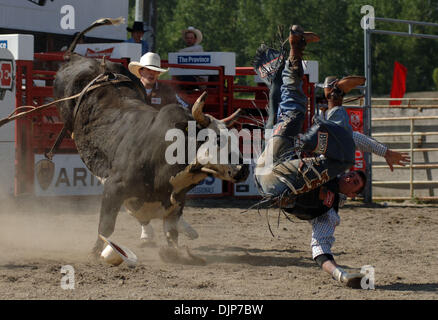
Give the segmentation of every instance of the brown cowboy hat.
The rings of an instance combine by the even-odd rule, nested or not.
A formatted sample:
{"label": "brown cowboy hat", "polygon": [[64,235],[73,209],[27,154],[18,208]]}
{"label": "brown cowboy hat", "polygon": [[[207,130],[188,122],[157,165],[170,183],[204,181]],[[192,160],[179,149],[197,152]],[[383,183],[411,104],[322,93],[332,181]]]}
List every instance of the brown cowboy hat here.
{"label": "brown cowboy hat", "polygon": [[293,35],[298,34],[302,34],[306,43],[317,42],[321,39],[320,38],[317,34],[313,32],[305,31],[304,30],[300,25],[292,25],[290,29],[290,33]]}
{"label": "brown cowboy hat", "polygon": [[337,84],[338,88],[340,89],[346,94],[353,89],[358,86],[364,85],[366,81],[366,78],[362,76],[349,76],[342,78]]}
{"label": "brown cowboy hat", "polygon": [[341,91],[344,96],[346,94],[356,87],[365,84],[366,78],[362,76],[348,76],[343,78],[339,80],[339,79],[333,76],[329,76],[325,78],[325,79],[323,87],[324,89],[324,93],[326,97],[334,90],[337,89]]}

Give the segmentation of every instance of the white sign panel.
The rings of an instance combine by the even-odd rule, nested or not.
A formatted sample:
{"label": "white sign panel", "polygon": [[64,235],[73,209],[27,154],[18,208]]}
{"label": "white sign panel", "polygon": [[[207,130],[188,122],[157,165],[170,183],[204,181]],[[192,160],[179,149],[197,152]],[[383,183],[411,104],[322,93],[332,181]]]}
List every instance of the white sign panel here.
{"label": "white sign panel", "polygon": [[[36,196],[65,196],[88,195],[100,195],[103,191],[103,186],[97,178],[88,170],[78,154],[58,154],[53,157],[53,161],[55,165],[55,171],[52,179],[48,182],[39,181],[36,171],[34,178],[34,190]],[[41,160],[45,159],[44,155],[39,154],[35,154],[35,166]]]}
{"label": "white sign panel", "polygon": [[[171,64],[178,64],[202,66],[224,66],[224,75],[235,75],[236,59],[234,52],[172,52],[168,54],[168,62]],[[171,67],[169,71],[171,75],[217,75],[219,71],[215,70],[184,69]]]}
{"label": "white sign panel", "polygon": [[[15,108],[15,64],[14,57],[11,52],[7,49],[0,49],[0,119],[5,118],[13,112]],[[7,125],[0,127],[0,141],[14,141],[14,135],[9,133],[14,126],[15,123],[11,123],[12,127]]]}
{"label": "white sign panel", "polygon": [[222,192],[222,180],[214,178],[209,176],[198,184],[198,185],[188,192],[187,194],[192,195],[208,195],[221,194]]}
{"label": "white sign panel", "polygon": [[303,62],[304,73],[309,75],[309,82],[312,83],[318,83],[318,79],[319,69],[318,61],[303,61],[302,64]]}
{"label": "white sign panel", "polygon": [[[81,31],[87,27],[93,22],[98,19],[106,17],[111,18],[124,17],[128,22],[129,1],[113,0],[36,0],[0,0],[0,28],[13,29],[51,33],[72,35],[76,32]],[[101,38],[120,40],[126,40],[127,33],[125,24],[120,26],[103,26],[94,30],[87,34],[87,36]]]}
{"label": "white sign panel", "polygon": [[8,49],[12,54],[15,60],[27,60],[34,61],[34,35],[12,34],[0,34],[0,49]]}
{"label": "white sign panel", "polygon": [[[0,198],[13,196],[14,192],[15,160],[15,120],[0,127]],[[7,48],[0,48],[0,119],[6,118],[15,109],[15,62],[12,54]]]}
{"label": "white sign panel", "polygon": [[14,195],[14,184],[15,170],[14,166],[15,156],[15,142],[6,142],[0,141],[0,198],[10,197]]}
{"label": "white sign panel", "polygon": [[[39,181],[36,172],[34,178],[34,190],[36,196],[66,196],[89,195],[100,195],[103,191],[103,186],[97,178],[86,168],[79,155],[75,154],[70,154],[66,155],[58,154],[53,157],[53,161],[55,165],[55,171],[50,182],[44,181]],[[213,195],[222,193],[222,180],[211,177],[207,177],[188,193],[192,195]],[[45,159],[44,155],[39,154],[35,154],[35,166],[40,161]]]}

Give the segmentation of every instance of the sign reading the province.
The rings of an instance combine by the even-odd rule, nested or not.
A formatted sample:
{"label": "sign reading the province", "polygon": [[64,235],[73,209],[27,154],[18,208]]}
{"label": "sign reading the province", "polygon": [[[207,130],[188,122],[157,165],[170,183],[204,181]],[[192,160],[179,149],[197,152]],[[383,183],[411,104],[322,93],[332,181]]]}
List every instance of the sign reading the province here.
{"label": "sign reading the province", "polygon": [[190,55],[188,56],[179,56],[177,57],[178,61],[178,64],[210,64],[211,62],[211,56],[207,55]]}

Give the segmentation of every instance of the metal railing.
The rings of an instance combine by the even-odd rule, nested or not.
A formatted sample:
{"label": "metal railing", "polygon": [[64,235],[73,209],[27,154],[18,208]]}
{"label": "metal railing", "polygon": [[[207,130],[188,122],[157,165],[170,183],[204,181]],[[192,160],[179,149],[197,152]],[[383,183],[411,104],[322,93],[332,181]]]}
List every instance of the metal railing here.
{"label": "metal railing", "polygon": [[[372,185],[382,187],[390,185],[409,185],[409,196],[372,196],[372,200],[438,200],[438,196],[420,196],[415,194],[415,186],[436,186],[438,189],[438,180],[433,180],[430,174],[427,180],[415,180],[414,174],[414,170],[423,169],[429,170],[434,169],[438,169],[438,164],[428,163],[414,164],[414,153],[438,152],[438,148],[434,147],[429,148],[425,147],[416,147],[416,143],[414,137],[420,137],[423,143],[426,137],[433,136],[438,136],[438,131],[415,131],[415,121],[428,120],[436,121],[437,125],[434,127],[438,128],[438,116],[414,116],[378,117],[372,118],[373,126],[375,122],[379,121],[383,122],[406,121],[409,123],[409,132],[389,132],[373,133],[372,137],[377,139],[381,137],[409,137],[409,142],[403,142],[408,144],[410,148],[398,149],[391,150],[402,152],[408,152],[410,155],[410,163],[405,166],[396,165],[394,168],[409,170],[409,180],[389,181],[372,181]],[[438,109],[438,104],[432,105],[413,104],[414,102],[433,101],[438,101],[438,98],[405,98],[401,99],[387,98],[373,98],[372,101],[385,101],[400,100],[408,103],[403,105],[373,104],[371,108],[381,108],[420,109]],[[389,167],[386,165],[372,165],[372,168],[379,169]]]}
{"label": "metal railing", "polygon": [[[417,26],[438,27],[437,23],[424,22],[420,21],[405,20],[377,17],[369,17],[365,22],[366,27],[364,27],[364,64],[365,78],[367,79],[364,90],[365,99],[364,108],[364,134],[371,134],[372,104],[372,76],[373,72],[372,63],[372,56],[371,47],[372,43],[371,38],[372,34],[378,34],[396,36],[400,36],[412,38],[438,39],[438,35],[432,34],[422,34],[413,32],[413,27]],[[370,26],[374,24],[370,22],[380,22],[400,24],[406,24],[408,27],[408,32],[398,32],[387,30],[380,30]],[[366,202],[371,202],[372,194],[372,185],[369,183],[365,189],[364,196]],[[371,157],[367,155],[365,158],[366,162],[367,174],[369,178],[372,177]]]}

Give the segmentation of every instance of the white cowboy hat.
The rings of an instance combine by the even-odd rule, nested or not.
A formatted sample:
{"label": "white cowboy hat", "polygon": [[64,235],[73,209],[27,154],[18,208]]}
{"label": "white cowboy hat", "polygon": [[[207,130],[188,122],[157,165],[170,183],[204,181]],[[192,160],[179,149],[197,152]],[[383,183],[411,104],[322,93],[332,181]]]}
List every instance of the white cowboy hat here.
{"label": "white cowboy hat", "polygon": [[200,44],[203,38],[201,31],[191,26],[190,25],[187,29],[183,30],[182,31],[182,36],[184,40],[184,38],[186,33],[189,32],[193,32],[196,36],[196,40],[195,44]]}
{"label": "white cowboy hat", "polygon": [[162,69],[161,66],[161,61],[160,56],[156,53],[150,52],[148,52],[142,56],[140,60],[140,62],[134,61],[129,63],[128,67],[131,73],[135,75],[139,78],[141,78],[139,71],[142,68],[146,68],[163,73],[168,71],[168,69]]}
{"label": "white cowboy hat", "polygon": [[137,262],[137,256],[130,250],[124,246],[116,244],[103,236],[99,234],[99,236],[103,241],[107,243],[107,245],[101,254],[101,258],[106,262],[115,266],[119,265],[125,261],[130,267],[134,267]]}

